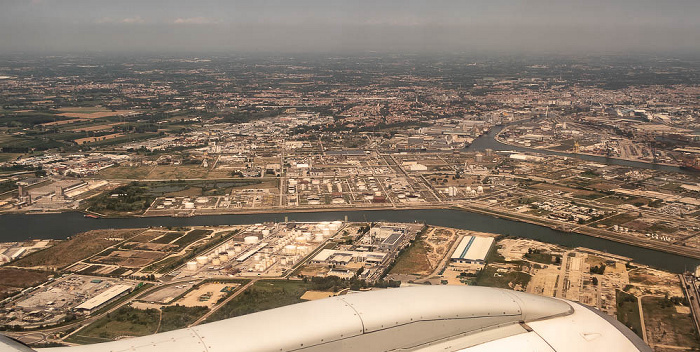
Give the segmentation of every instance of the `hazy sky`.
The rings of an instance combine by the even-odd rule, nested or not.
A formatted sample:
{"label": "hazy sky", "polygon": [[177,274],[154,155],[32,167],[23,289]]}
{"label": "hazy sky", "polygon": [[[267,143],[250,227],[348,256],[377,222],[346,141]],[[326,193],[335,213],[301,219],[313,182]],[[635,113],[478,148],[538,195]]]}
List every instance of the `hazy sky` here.
{"label": "hazy sky", "polygon": [[374,1],[288,0],[277,1],[155,0],[0,0],[0,53],[21,51],[44,52],[124,51],[143,52],[346,52],[384,51],[401,52],[542,52],[567,53],[574,52],[659,52],[663,51],[700,52],[700,0],[478,0]]}

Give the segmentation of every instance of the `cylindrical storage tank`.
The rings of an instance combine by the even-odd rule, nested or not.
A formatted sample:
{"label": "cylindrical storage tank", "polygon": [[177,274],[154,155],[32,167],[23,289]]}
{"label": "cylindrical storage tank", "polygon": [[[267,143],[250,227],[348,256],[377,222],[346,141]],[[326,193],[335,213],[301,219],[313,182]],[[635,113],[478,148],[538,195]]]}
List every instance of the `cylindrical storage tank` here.
{"label": "cylindrical storage tank", "polygon": [[483,193],[483,188],[482,186],[478,186],[477,188],[477,192],[479,193]]}
{"label": "cylindrical storage tank", "polygon": [[302,243],[306,242],[306,237],[304,236],[298,236],[300,237],[296,237],[295,241],[298,242]]}
{"label": "cylindrical storage tank", "polygon": [[240,253],[242,251],[242,247],[240,246],[234,246],[234,252],[236,253]]}
{"label": "cylindrical storage tank", "polygon": [[313,239],[313,234],[309,233],[306,233],[305,236],[306,241],[309,242],[307,241],[312,241]]}
{"label": "cylindrical storage tank", "polygon": [[297,249],[297,253],[301,255],[303,255],[307,253],[308,247],[306,246],[298,246]]}
{"label": "cylindrical storage tank", "polygon": [[196,258],[196,262],[199,264],[203,265],[207,263],[208,261],[208,257],[206,256],[199,256],[197,257]]}
{"label": "cylindrical storage tank", "polygon": [[330,228],[323,228],[322,231],[322,235],[326,237],[330,237],[331,233],[331,232]]}
{"label": "cylindrical storage tank", "polygon": [[187,209],[194,209],[195,206],[193,202],[185,202],[184,204],[184,208]]}
{"label": "cylindrical storage tank", "polygon": [[287,259],[284,257],[283,256],[280,260],[280,265],[285,266],[287,265]]}
{"label": "cylindrical storage tank", "polygon": [[253,260],[257,262],[260,261],[261,257],[261,255],[259,254],[255,254],[253,258],[255,259]]}
{"label": "cylindrical storage tank", "polygon": [[319,233],[315,235],[314,240],[316,242],[323,242],[324,238],[324,235],[321,233]]}
{"label": "cylindrical storage tank", "polygon": [[262,229],[262,234],[263,236],[267,236],[270,235],[270,230],[268,229],[264,229],[263,231]]}
{"label": "cylindrical storage tank", "polygon": [[284,250],[286,254],[295,254],[297,247],[294,245],[288,245],[286,246],[285,246]]}
{"label": "cylindrical storage tank", "polygon": [[221,264],[221,263],[220,259],[216,258],[215,257],[212,261],[212,265],[213,265],[217,266]]}
{"label": "cylindrical storage tank", "polygon": [[222,262],[227,262],[229,260],[229,256],[227,252],[224,252],[220,254],[219,259]]}
{"label": "cylindrical storage tank", "polygon": [[197,262],[195,261],[190,261],[186,263],[186,269],[190,271],[195,271],[197,268]]}
{"label": "cylindrical storage tank", "polygon": [[254,244],[258,242],[259,240],[257,236],[246,236],[244,239],[244,243],[247,244]]}

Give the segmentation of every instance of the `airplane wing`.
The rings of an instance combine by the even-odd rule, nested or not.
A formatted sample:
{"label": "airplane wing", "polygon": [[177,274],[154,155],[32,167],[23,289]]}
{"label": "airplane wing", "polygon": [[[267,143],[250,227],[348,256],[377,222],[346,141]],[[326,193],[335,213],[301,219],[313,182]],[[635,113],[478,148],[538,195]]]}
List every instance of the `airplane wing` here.
{"label": "airplane wing", "polygon": [[[124,352],[219,352],[242,351],[419,351],[423,352],[444,351],[540,351],[544,352],[589,351],[652,351],[638,336],[613,318],[578,303],[495,288],[467,286],[425,286],[383,290],[352,294],[297,304],[170,332],[92,345],[41,349],[37,351],[64,352],[95,352],[99,351]],[[7,351],[27,351],[9,346]],[[0,351],[5,351],[1,341]]]}

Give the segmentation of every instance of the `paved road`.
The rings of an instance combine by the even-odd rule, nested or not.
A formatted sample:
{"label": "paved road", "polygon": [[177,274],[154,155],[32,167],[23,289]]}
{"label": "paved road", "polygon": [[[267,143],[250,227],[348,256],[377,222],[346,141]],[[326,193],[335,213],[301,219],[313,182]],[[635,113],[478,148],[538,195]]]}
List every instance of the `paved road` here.
{"label": "paved road", "polygon": [[639,312],[641,325],[643,341],[648,344],[647,332],[646,331],[645,323],[642,305],[642,299],[644,295],[637,297],[638,305]]}
{"label": "paved road", "polygon": [[564,288],[565,280],[567,269],[567,262],[569,255],[572,251],[566,251],[562,256],[560,271],[558,278],[557,284],[557,288],[555,297],[560,298],[564,298]]}
{"label": "paved road", "polygon": [[698,300],[700,296],[697,289],[693,279],[688,279],[684,274],[679,274],[681,281],[681,285],[684,291],[685,295],[689,302],[690,307],[693,318],[697,331],[700,332],[700,303]]}

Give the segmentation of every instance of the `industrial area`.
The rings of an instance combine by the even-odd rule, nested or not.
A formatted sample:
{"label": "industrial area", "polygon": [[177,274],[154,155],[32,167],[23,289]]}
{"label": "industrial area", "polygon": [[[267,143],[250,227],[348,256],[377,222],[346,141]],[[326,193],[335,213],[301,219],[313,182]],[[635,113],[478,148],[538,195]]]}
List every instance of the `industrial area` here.
{"label": "industrial area", "polygon": [[[12,293],[3,300],[0,309],[0,325],[9,333],[34,343],[47,342],[70,344],[90,343],[151,333],[153,312],[162,312],[162,319],[178,321],[172,328],[189,326],[237,315],[249,309],[253,311],[308,300],[361,291],[401,285],[476,285],[498,287],[581,302],[616,317],[652,345],[700,346],[697,340],[685,340],[680,322],[692,322],[688,295],[697,284],[682,286],[679,276],[635,263],[629,258],[584,248],[568,248],[527,239],[498,236],[493,234],[412,223],[368,223],[341,221],[307,222],[288,221],[229,226],[200,226],[184,228],[156,228],[107,231],[92,234],[93,240],[103,244],[84,259],[63,266],[44,281]],[[44,249],[14,260],[0,269],[7,273],[40,269],[38,262],[47,258],[52,249],[75,250],[84,245],[79,235],[74,239],[49,245]],[[129,314],[138,316],[145,326],[135,322],[123,327],[119,317]],[[674,311],[660,310],[670,304]],[[32,331],[49,331],[38,335]]]}

